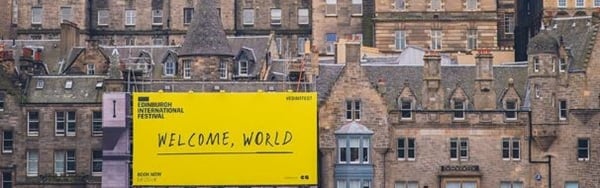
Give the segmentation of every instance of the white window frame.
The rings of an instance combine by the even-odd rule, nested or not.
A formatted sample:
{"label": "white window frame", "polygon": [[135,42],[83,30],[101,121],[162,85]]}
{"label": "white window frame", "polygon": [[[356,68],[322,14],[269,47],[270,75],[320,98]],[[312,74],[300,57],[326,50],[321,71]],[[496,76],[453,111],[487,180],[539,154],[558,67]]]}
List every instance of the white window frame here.
{"label": "white window frame", "polygon": [[534,90],[533,88],[534,92],[535,98],[540,98],[542,97],[541,90],[541,86],[538,84],[534,84]]}
{"label": "white window frame", "polygon": [[297,42],[297,54],[300,55],[304,55],[306,54],[305,47],[306,43],[308,40],[308,38],[304,37],[298,37]]}
{"label": "white window frame", "polygon": [[95,73],[95,64],[91,63],[89,64],[87,64],[86,69],[87,75],[94,75]]}
{"label": "white window frame", "polygon": [[60,151],[55,151],[54,154],[54,173],[58,176],[64,176],[68,174],[75,174],[76,172],[76,151],[74,150],[62,150]]}
{"label": "white window frame", "polygon": [[401,11],[406,9],[406,0],[395,0],[393,6],[394,4],[394,8],[395,10],[399,10]]}
{"label": "white window frame", "polygon": [[[589,161],[590,159],[590,139],[588,138],[578,138],[577,141],[577,160],[580,161]],[[588,146],[583,147],[580,145],[580,141],[585,141],[587,145]],[[580,151],[585,151],[585,155],[587,156],[579,156]]]}
{"label": "white window frame", "polygon": [[[14,131],[10,130],[5,130],[3,131],[2,132],[2,153],[6,154],[11,153],[13,153],[14,147]],[[9,134],[10,138],[7,138]]]}
{"label": "white window frame", "polygon": [[[76,112],[74,111],[56,111],[55,114],[55,136],[76,136],[77,128],[76,123]],[[62,124],[62,128],[59,127],[59,124]]]}
{"label": "white window frame", "polygon": [[39,78],[36,82],[36,89],[43,89],[44,87],[44,82],[45,84],[44,80],[40,79]]}
{"label": "white window frame", "polygon": [[43,7],[36,6],[31,8],[31,24],[42,24],[43,19],[43,15],[44,11],[43,12]]}
{"label": "white window frame", "polygon": [[466,0],[465,5],[465,9],[468,10],[472,10],[470,11],[477,10],[478,2],[478,0]]}
{"label": "white window frame", "polygon": [[558,59],[559,63],[559,72],[565,72],[567,68],[567,62],[565,61],[568,61],[564,58],[560,58]]}
{"label": "white window frame", "polygon": [[[101,150],[93,150],[92,153],[92,162],[91,166],[92,176],[102,176],[102,171],[103,155],[103,151]],[[99,164],[99,171],[95,168],[96,164]],[[99,154],[99,156],[94,155],[96,154]]]}
{"label": "white window frame", "polygon": [[558,114],[559,120],[563,121],[568,119],[568,101],[564,99],[560,99],[558,102]]}
{"label": "white window frame", "polygon": [[[336,44],[337,40],[337,37],[338,39],[337,33],[326,33],[325,41],[326,43],[326,54],[329,55],[334,55],[336,50],[335,42]],[[336,41],[329,41],[327,40],[330,35],[336,36],[335,37]]]}
{"label": "white window frame", "polygon": [[[14,187],[13,182],[13,177],[12,172],[8,171],[0,171],[0,175],[2,179],[0,179],[0,187],[5,187],[3,186],[8,185],[10,187]],[[6,175],[9,178],[5,178]]]}
{"label": "white window frame", "polygon": [[[370,136],[346,135],[338,136],[337,139],[338,146],[337,147],[338,152],[337,153],[337,160],[338,164],[371,164],[370,147],[371,149],[370,140]],[[356,155],[356,159],[352,159],[354,154]]]}
{"label": "white window frame", "polygon": [[585,0],[575,0],[575,4],[577,8],[581,8],[585,7]]}
{"label": "white window frame", "polygon": [[[573,188],[573,186],[577,186],[575,187],[578,188],[580,187],[578,182],[576,181],[566,181],[564,185],[565,188]],[[570,185],[572,186],[569,186]]]}
{"label": "white window frame", "polygon": [[223,80],[228,79],[228,72],[227,63],[225,62],[220,62],[219,65],[218,69],[219,73],[219,78]]}
{"label": "white window frame", "polygon": [[401,50],[405,49],[407,45],[406,42],[406,31],[402,30],[396,30],[395,33],[395,40],[394,38],[395,44],[395,49],[397,50]]}
{"label": "white window frame", "polygon": [[281,25],[282,23],[282,9],[278,8],[271,8],[270,14],[271,20],[271,25]]}
{"label": "white window frame", "polygon": [[277,52],[280,56],[283,52],[283,41],[282,37],[279,37],[279,36],[275,38],[275,41]]}
{"label": "white window frame", "polygon": [[[351,0],[351,15],[354,16],[362,16],[363,14],[363,0]],[[356,11],[359,10],[361,10],[357,12],[353,12]]]}
{"label": "white window frame", "polygon": [[176,71],[175,72],[176,67],[176,63],[170,59],[166,61],[164,65],[164,75],[167,76],[174,76]]}
{"label": "white window frame", "polygon": [[135,26],[136,24],[136,10],[134,9],[126,9],[125,11],[125,15],[124,20],[125,26]]}
{"label": "white window frame", "polygon": [[108,26],[109,24],[109,19],[110,11],[108,10],[98,10],[98,14],[97,23],[98,26]]}
{"label": "white window frame", "polygon": [[326,0],[325,11],[325,16],[337,16],[337,0]]}
{"label": "white window frame", "polygon": [[[92,114],[92,136],[102,136],[103,134],[103,116],[102,111],[93,111]],[[97,115],[99,116],[96,116]]]}
{"label": "white window frame", "polygon": [[152,25],[159,26],[159,25],[163,25],[163,10],[159,9],[154,9],[156,10],[152,10]]}
{"label": "white window frame", "polygon": [[298,11],[298,24],[301,25],[308,25],[310,22],[310,13],[308,8],[299,8]]}
{"label": "white window frame", "polygon": [[440,30],[431,30],[430,36],[431,40],[431,47],[429,47],[433,50],[441,50],[442,48],[442,31]]}
{"label": "white window frame", "polygon": [[[465,120],[466,118],[466,101],[464,101],[452,100],[452,108],[454,112],[453,113],[453,120]],[[458,108],[460,107],[457,105],[462,105],[462,107]],[[458,116],[462,114],[462,117]]]}
{"label": "white window frame", "polygon": [[[416,139],[414,138],[402,137],[397,139],[397,158],[399,161],[403,161],[407,160],[408,161],[415,161],[416,157]],[[411,154],[411,150],[412,152],[412,157]],[[412,143],[412,148],[411,146]]]}
{"label": "white window frame", "polygon": [[[469,139],[467,138],[458,138],[454,137],[456,138],[450,138],[450,159],[453,161],[468,161],[469,157]],[[462,146],[462,143],[466,143],[466,147]],[[462,151],[466,151],[466,155],[463,155]],[[456,156],[455,158],[453,157],[452,156],[453,152]],[[456,147],[452,147],[452,143],[456,145]]]}
{"label": "white window frame", "polygon": [[183,60],[183,78],[186,79],[191,79],[191,72],[192,60],[190,59],[185,59],[187,60]]}
{"label": "white window frame", "polygon": [[395,182],[394,187],[395,188],[418,188],[419,186],[418,182],[416,181],[397,181],[399,182]]}
{"label": "white window frame", "polygon": [[336,182],[336,187],[334,188],[372,188],[371,182],[373,181],[370,179],[365,179],[355,178],[347,179],[343,178],[345,179],[337,179]]}
{"label": "white window frame", "polygon": [[[412,120],[413,118],[413,114],[412,110],[414,109],[414,105],[412,100],[405,101],[401,100],[399,100],[400,114],[401,121],[402,120]],[[405,113],[409,114],[407,115],[409,116],[405,116]]]}
{"label": "white window frame", "polygon": [[[67,6],[63,6],[61,7],[60,8],[60,23],[62,23],[65,21],[63,20],[72,21],[73,19],[73,11],[72,7]],[[66,11],[68,12],[65,12]]]}
{"label": "white window frame", "polygon": [[471,30],[467,30],[467,50],[473,50],[477,49],[478,35],[478,31],[474,29],[469,29]]}
{"label": "white window frame", "polygon": [[[28,125],[27,128],[27,132],[28,136],[39,136],[40,126],[40,119],[39,112],[37,111],[28,111],[27,114],[27,121]],[[30,127],[34,124],[38,125],[37,126],[37,130],[32,130],[32,127]],[[32,119],[31,117],[34,113],[37,115],[37,119]]]}
{"label": "white window frame", "polygon": [[[505,119],[508,120],[517,120],[518,116],[517,109],[518,111],[518,101],[514,100],[506,100],[504,101],[505,115]],[[514,104],[514,108],[509,108],[509,103],[513,103]],[[510,112],[511,113],[515,114],[513,116],[515,117],[509,117]]]}
{"label": "white window frame", "polygon": [[540,71],[539,67],[540,69],[540,61],[538,57],[533,57],[533,66],[534,72],[538,72]]}
{"label": "white window frame", "polygon": [[[521,142],[519,138],[502,138],[502,143],[501,148],[502,146],[502,152],[501,156],[504,161],[520,161],[521,157]],[[508,156],[505,156],[505,151]]]}
{"label": "white window frame", "polygon": [[500,188],[524,188],[523,183],[524,182],[516,181],[501,181],[500,186]]}
{"label": "white window frame", "polygon": [[600,7],[600,0],[594,0],[594,7]]}
{"label": "white window frame", "polygon": [[442,9],[442,0],[431,0],[430,3],[431,10],[438,11]]}
{"label": "white window frame", "polygon": [[246,8],[244,9],[243,10],[243,15],[242,13],[243,19],[243,25],[249,26],[254,25],[255,19],[255,10],[252,8]]}
{"label": "white window frame", "polygon": [[188,7],[187,7],[183,9],[183,21],[184,25],[188,25],[191,24],[194,14],[194,8]]}
{"label": "white window frame", "polygon": [[238,61],[238,75],[241,76],[248,76],[249,74],[249,62],[246,60],[242,60]]}
{"label": "white window frame", "polygon": [[27,159],[26,166],[27,176],[29,177],[38,176],[39,168],[39,152],[36,150],[27,150],[27,154],[26,155]]}
{"label": "white window frame", "polygon": [[567,0],[557,0],[557,7],[560,8],[566,8],[567,6],[567,2],[568,4]]}
{"label": "white window frame", "polygon": [[353,100],[349,99],[345,101],[345,117],[346,121],[360,121],[362,117],[362,113],[361,115],[363,105],[361,100]]}

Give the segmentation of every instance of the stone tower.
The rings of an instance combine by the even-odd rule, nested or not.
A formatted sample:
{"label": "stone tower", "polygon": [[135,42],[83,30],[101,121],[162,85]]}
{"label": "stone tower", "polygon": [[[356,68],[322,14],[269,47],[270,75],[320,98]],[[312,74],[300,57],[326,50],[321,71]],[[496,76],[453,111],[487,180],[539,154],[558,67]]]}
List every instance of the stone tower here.
{"label": "stone tower", "polygon": [[231,69],[234,55],[225,34],[221,20],[218,12],[217,5],[218,1],[210,0],[200,0],[198,5],[191,25],[187,32],[185,40],[182,47],[178,53],[178,61],[176,69],[178,78],[198,80],[209,80],[230,79],[231,77],[226,70]]}

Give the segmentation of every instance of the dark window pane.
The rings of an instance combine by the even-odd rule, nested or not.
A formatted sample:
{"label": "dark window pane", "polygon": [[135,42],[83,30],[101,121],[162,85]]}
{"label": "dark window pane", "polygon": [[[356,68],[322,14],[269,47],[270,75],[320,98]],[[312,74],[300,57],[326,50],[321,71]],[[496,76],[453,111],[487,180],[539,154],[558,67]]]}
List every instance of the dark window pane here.
{"label": "dark window pane", "polygon": [[362,148],[363,152],[362,150],[363,160],[363,162],[367,162],[368,160],[368,153],[369,155],[368,150],[368,148]]}
{"label": "dark window pane", "polygon": [[340,161],[343,162],[347,162],[347,158],[346,154],[347,152],[346,148],[340,148]]}

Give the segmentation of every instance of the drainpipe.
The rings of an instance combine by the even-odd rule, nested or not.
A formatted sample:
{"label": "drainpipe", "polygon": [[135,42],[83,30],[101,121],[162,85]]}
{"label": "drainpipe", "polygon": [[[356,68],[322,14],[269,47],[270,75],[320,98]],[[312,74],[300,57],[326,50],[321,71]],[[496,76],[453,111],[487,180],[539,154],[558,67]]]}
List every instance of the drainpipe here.
{"label": "drainpipe", "polygon": [[545,161],[537,161],[532,159],[531,149],[532,147],[533,136],[532,131],[533,131],[532,124],[532,114],[531,110],[528,111],[528,115],[529,121],[528,119],[529,132],[528,145],[528,149],[529,163],[538,164],[547,164],[548,166],[548,188],[552,188],[552,177],[551,160],[551,156],[549,155],[546,157],[549,158]]}

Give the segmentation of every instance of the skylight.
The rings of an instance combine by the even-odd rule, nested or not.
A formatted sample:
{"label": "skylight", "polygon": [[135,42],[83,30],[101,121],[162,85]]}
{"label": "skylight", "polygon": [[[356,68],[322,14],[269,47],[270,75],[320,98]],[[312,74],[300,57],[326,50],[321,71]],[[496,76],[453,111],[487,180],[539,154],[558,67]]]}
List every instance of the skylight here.
{"label": "skylight", "polygon": [[65,84],[65,89],[72,89],[73,83],[73,81],[71,80],[67,80]]}

